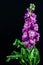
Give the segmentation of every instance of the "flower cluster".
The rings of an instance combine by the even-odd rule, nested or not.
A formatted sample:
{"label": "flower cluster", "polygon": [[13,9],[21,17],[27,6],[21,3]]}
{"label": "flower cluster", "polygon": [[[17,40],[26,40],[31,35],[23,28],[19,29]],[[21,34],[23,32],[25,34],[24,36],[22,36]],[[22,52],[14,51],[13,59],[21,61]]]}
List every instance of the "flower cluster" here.
{"label": "flower cluster", "polygon": [[40,34],[36,31],[38,31],[38,24],[35,22],[37,21],[36,18],[37,17],[35,13],[31,12],[31,9],[29,8],[27,8],[27,12],[25,13],[24,20],[25,21],[22,31],[23,35],[22,36],[22,40],[24,41],[24,45],[28,48],[29,48],[35,45],[37,41],[39,41]]}

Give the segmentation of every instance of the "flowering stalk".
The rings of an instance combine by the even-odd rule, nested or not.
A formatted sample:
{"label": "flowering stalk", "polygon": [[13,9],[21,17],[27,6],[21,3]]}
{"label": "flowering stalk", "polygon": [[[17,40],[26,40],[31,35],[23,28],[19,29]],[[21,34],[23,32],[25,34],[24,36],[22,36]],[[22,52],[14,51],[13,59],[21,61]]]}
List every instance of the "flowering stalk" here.
{"label": "flowering stalk", "polygon": [[17,50],[13,50],[13,51],[10,55],[6,56],[7,58],[6,62],[7,61],[8,62],[13,59],[19,60],[21,65],[37,65],[39,63],[40,59],[39,51],[38,50],[35,46],[35,45],[39,40],[40,34],[36,31],[38,31],[38,24],[35,22],[37,21],[36,18],[37,17],[35,13],[32,12],[35,10],[35,5],[34,4],[30,4],[30,6],[31,7],[27,8],[27,12],[25,13],[24,20],[25,22],[22,30],[23,36],[22,34],[22,39],[23,41],[22,42],[19,40],[17,38],[13,44],[13,46],[16,46],[18,50],[19,47],[20,51],[20,52],[15,51]]}
{"label": "flowering stalk", "polygon": [[22,31],[23,35],[22,36],[22,40],[24,41],[24,45],[28,48],[31,48],[32,46],[36,46],[35,45],[39,40],[40,34],[36,31],[38,31],[38,24],[36,22],[37,20],[36,19],[37,15],[34,13],[33,12],[35,9],[35,5],[34,4],[30,4],[30,6],[31,7],[27,8],[27,12],[25,13],[24,20],[25,21]]}

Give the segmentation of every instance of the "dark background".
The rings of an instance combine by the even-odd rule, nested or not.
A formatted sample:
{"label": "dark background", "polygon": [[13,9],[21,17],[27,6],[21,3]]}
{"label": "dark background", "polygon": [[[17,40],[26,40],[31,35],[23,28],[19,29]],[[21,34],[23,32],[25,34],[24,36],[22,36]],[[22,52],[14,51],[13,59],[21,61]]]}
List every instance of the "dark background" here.
{"label": "dark background", "polygon": [[[25,12],[26,12],[26,8],[30,6],[29,5],[30,3],[34,3],[36,5],[36,9],[35,12],[37,15],[37,19],[38,21],[37,22],[39,26],[39,31],[38,31],[40,34],[41,35],[40,40],[36,45],[36,46],[38,49],[40,53],[40,61],[39,65],[43,65],[42,62],[43,64],[43,1],[41,0],[22,0],[24,1],[20,0],[8,1],[6,1],[2,0],[4,1],[0,2],[0,55],[1,53],[0,58],[0,65],[7,64],[11,64],[15,65],[13,64],[17,65],[15,63],[19,64],[19,65],[21,64],[17,63],[19,61],[15,62],[17,61],[12,61],[8,63],[6,63],[6,56],[10,54],[13,50],[15,50],[12,45],[12,44],[15,40],[17,38],[21,40],[22,40],[21,36],[22,38],[22,29],[24,22],[24,21],[23,17]],[[19,51],[19,50],[18,49],[18,51]]]}

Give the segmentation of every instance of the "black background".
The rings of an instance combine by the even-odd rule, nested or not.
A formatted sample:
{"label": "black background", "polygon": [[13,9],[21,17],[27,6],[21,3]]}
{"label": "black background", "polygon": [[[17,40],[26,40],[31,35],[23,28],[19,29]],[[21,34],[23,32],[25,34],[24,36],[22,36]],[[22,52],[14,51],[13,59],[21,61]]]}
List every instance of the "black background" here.
{"label": "black background", "polygon": [[[36,10],[35,10],[35,13],[37,14],[37,22],[39,26],[39,31],[38,32],[40,33],[40,41],[36,44],[36,47],[37,47],[40,53],[40,62],[39,65],[43,65],[42,63],[43,63],[43,1],[42,0],[14,0],[14,1],[4,1],[4,0],[2,2],[0,2],[0,53],[1,55],[0,55],[0,65],[3,65],[3,64],[13,64],[14,65],[14,64],[16,65],[16,64],[19,64],[20,65],[19,63],[17,63],[18,61],[17,62],[16,61],[11,61],[12,62],[6,63],[6,56],[9,55],[13,50],[17,50],[15,48],[13,48],[12,43],[14,42],[17,37],[19,39],[22,40],[21,36],[22,37],[22,28],[24,23],[24,19],[23,19],[24,14],[26,12],[26,8],[29,7],[29,5],[30,3],[34,3],[36,5]],[[19,50],[18,51],[19,51]],[[16,63],[16,64],[15,64]]]}

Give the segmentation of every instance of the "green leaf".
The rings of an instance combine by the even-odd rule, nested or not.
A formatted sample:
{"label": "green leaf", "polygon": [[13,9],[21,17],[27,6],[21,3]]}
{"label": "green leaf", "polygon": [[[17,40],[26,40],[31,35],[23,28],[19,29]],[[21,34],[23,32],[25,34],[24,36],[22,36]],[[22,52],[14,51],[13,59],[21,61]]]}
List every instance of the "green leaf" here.
{"label": "green leaf", "polygon": [[23,58],[21,58],[20,64],[23,65],[27,65],[27,64]]}
{"label": "green leaf", "polygon": [[21,50],[21,54],[24,55],[25,55],[25,50],[22,46]]}
{"label": "green leaf", "polygon": [[13,46],[17,46],[17,48],[22,47],[20,46],[24,46],[23,42],[22,42],[19,40],[17,38],[13,44]]}
{"label": "green leaf", "polygon": [[7,58],[6,62],[8,62],[12,59],[9,58]]}
{"label": "green leaf", "polygon": [[13,59],[17,59],[21,56],[17,54],[15,55],[11,55],[7,56],[7,60],[6,61],[8,62]]}
{"label": "green leaf", "polygon": [[13,46],[17,45],[17,38],[13,44]]}
{"label": "green leaf", "polygon": [[14,51],[10,54],[12,55],[6,56],[7,58],[6,62],[7,61],[8,62],[13,59],[17,59],[21,57],[20,53],[19,53],[15,51]]}
{"label": "green leaf", "polygon": [[40,61],[39,51],[38,51],[36,47],[35,50],[37,52],[34,52],[34,65],[36,64],[37,65]]}
{"label": "green leaf", "polygon": [[29,63],[30,65],[34,64],[32,65],[37,65],[39,63],[40,59],[39,52],[36,47],[33,47],[32,50],[30,48],[31,52],[29,56],[28,54]]}

